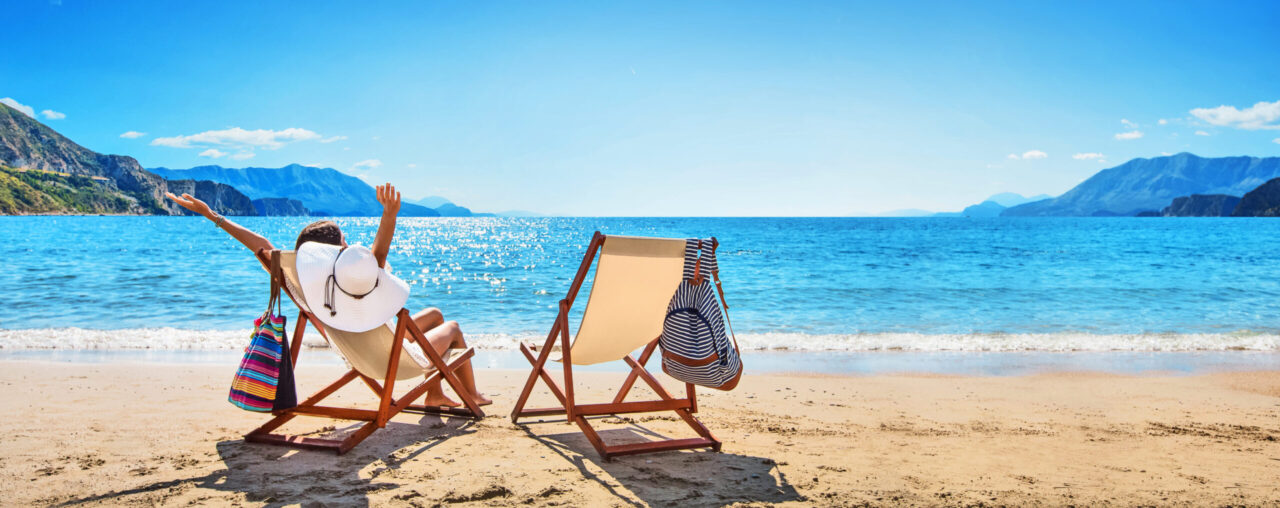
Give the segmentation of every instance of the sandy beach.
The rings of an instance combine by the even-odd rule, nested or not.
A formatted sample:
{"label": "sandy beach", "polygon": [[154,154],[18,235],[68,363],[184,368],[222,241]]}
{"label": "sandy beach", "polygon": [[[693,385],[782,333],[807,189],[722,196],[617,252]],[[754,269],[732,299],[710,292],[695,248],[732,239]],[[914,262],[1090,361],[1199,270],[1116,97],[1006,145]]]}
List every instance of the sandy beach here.
{"label": "sandy beach", "polygon": [[[480,370],[481,386],[497,401],[483,421],[404,414],[345,456],[243,443],[239,436],[264,420],[224,401],[231,372],[226,366],[128,363],[90,364],[4,360],[0,372],[3,443],[0,447],[0,506],[193,505],[355,505],[428,506],[447,504],[534,506],[720,505],[778,503],[797,505],[993,504],[1252,505],[1280,503],[1280,372],[1126,377],[1104,374],[1047,374],[1017,377],[949,377],[932,375],[834,376],[792,375],[746,376],[737,391],[701,395],[700,416],[725,444],[723,453],[679,452],[601,461],[576,428],[557,420],[514,427],[507,417],[524,373],[506,370]],[[603,418],[606,438],[626,441],[653,433],[680,437],[690,432],[672,417]],[[615,373],[578,373],[579,397],[606,399],[623,376]],[[305,394],[341,374],[340,366],[301,364],[298,390]],[[339,433],[330,420],[309,418],[285,428],[293,432]],[[368,390],[346,389],[339,400],[370,406]]]}

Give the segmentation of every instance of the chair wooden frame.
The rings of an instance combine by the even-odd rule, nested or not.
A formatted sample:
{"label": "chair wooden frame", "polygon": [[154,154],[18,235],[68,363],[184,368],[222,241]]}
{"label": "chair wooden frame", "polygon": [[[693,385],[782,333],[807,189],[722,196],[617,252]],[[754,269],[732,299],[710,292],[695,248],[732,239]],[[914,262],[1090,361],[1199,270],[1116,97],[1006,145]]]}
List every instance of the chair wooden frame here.
{"label": "chair wooden frame", "polygon": [[[511,414],[512,422],[518,424],[520,418],[565,415],[568,421],[576,424],[604,460],[609,462],[613,457],[676,450],[704,448],[719,452],[722,444],[694,415],[697,411],[695,388],[693,384],[686,383],[685,398],[675,399],[645,367],[658,345],[657,337],[645,347],[638,360],[629,354],[622,358],[632,369],[611,403],[578,404],[574,394],[568,314],[598,252],[602,249],[607,237],[597,231],[593,236],[583,260],[565,298],[559,301],[559,313],[544,344],[540,347],[520,344],[520,350],[533,367]],[[673,439],[626,444],[610,445],[604,442],[587,418],[610,415],[655,412],[672,410],[698,434],[699,438]],[[525,404],[539,378],[546,384],[561,406],[555,407],[524,409]],[[545,366],[558,339],[562,356],[564,390],[560,387]],[[626,397],[637,380],[642,380],[659,396],[657,400],[625,402]]]}
{"label": "chair wooden frame", "polygon": [[[428,342],[423,332],[417,327],[407,309],[402,308],[398,313],[393,345],[385,377],[381,382],[352,369],[338,379],[301,402],[292,409],[273,411],[274,418],[245,435],[245,441],[307,449],[331,450],[339,454],[347,452],[380,428],[385,427],[389,420],[400,412],[427,414],[443,414],[481,419],[485,416],[474,396],[463,385],[454,371],[474,356],[475,348],[467,348],[448,363]],[[295,417],[304,415],[367,422],[346,438],[337,440],[271,433]],[[421,383],[397,399],[393,395],[396,376],[406,337],[419,346],[435,370]],[[317,404],[355,379],[360,379],[380,399],[377,410],[324,406]],[[328,341],[323,325],[289,290],[281,270],[270,274],[300,310],[291,339],[290,359],[296,367],[307,322],[311,322],[319,332]],[[412,403],[426,392],[428,386],[442,377],[463,402],[464,407],[427,406]],[[264,251],[258,253],[259,260],[269,267],[271,257],[280,255],[280,250]]]}

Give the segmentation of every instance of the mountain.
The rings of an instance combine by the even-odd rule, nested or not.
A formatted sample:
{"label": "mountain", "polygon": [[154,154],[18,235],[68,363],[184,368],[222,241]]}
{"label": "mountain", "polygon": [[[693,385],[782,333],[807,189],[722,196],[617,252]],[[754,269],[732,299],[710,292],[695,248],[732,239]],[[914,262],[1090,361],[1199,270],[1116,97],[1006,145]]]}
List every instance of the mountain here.
{"label": "mountain", "polygon": [[990,199],[981,203],[967,207],[960,213],[961,216],[968,217],[998,217],[1007,207],[1007,206]]}
{"label": "mountain", "polygon": [[284,198],[259,198],[252,201],[254,207],[258,214],[262,216],[306,216],[311,215],[310,211],[304,206],[302,202],[292,199]]}
{"label": "mountain", "polygon": [[1175,198],[1195,194],[1215,194],[1242,195],[1267,181],[1280,176],[1280,157],[1261,158],[1243,157],[1204,158],[1188,153],[1181,153],[1171,156],[1133,159],[1121,165],[1101,171],[1059,197],[1018,205],[1005,210],[1001,215],[1008,217],[1045,216],[1131,216],[1142,211],[1162,209]]}
{"label": "mountain", "polygon": [[[102,154],[86,149],[32,118],[0,103],[0,164],[15,170],[6,172],[0,194],[9,197],[12,208],[7,213],[107,213],[177,215],[189,212],[163,197],[170,183],[160,176],[144,170],[132,157]],[[233,188],[218,184],[201,185],[194,182],[190,184],[178,183],[174,189],[191,189],[199,199],[218,203],[214,211],[228,215],[255,215],[251,203]]]}
{"label": "mountain", "polygon": [[470,217],[474,215],[471,210],[465,207],[458,206],[452,203],[443,203],[434,209],[442,216],[447,217]]}
{"label": "mountain", "polygon": [[1270,180],[1244,195],[1230,215],[1234,217],[1280,217],[1280,178]]}
{"label": "mountain", "polygon": [[1024,196],[1020,194],[1009,192],[1004,192],[993,195],[987,198],[984,202],[993,202],[1004,207],[1011,207],[1030,202],[1038,201],[1053,197],[1045,194],[1029,197]]}
{"label": "mountain", "polygon": [[412,203],[431,208],[436,209],[443,205],[450,204],[454,204],[449,200],[440,196],[430,196],[414,201],[409,201]]}
{"label": "mountain", "polygon": [[870,216],[875,217],[926,217],[933,216],[936,212],[920,209],[895,209]]}
{"label": "mountain", "polygon": [[1240,197],[1222,194],[1207,195],[1193,194],[1194,195],[1175,198],[1170,205],[1160,212],[1160,216],[1167,217],[1224,217],[1231,216],[1233,211],[1241,200]]}
{"label": "mountain", "polygon": [[[167,178],[202,179],[223,183],[234,187],[253,199],[285,197],[299,201],[314,215],[341,216],[380,216],[382,207],[376,200],[374,188],[362,180],[330,168],[321,168],[292,164],[281,168],[227,168],[219,166],[201,166],[183,170],[164,168],[152,168],[153,172]],[[441,215],[433,209],[410,203],[402,203],[399,215],[425,217]]]}

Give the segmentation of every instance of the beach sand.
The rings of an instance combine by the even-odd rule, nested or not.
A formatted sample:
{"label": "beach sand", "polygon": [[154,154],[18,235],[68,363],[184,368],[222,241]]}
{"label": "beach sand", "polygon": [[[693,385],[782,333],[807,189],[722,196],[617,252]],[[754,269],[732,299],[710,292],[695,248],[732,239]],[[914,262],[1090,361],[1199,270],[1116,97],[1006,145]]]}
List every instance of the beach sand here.
{"label": "beach sand", "polygon": [[[508,416],[525,372],[479,370],[482,389],[497,400],[484,421],[402,415],[345,456],[244,443],[239,437],[265,418],[235,408],[224,400],[234,366],[0,361],[0,433],[0,505],[381,505],[432,506],[436,504],[610,506],[647,505],[709,506],[774,503],[798,505],[986,504],[1249,505],[1280,503],[1280,372],[1139,376],[1078,373],[1009,377],[747,375],[736,392],[700,394],[700,417],[725,444],[723,453],[679,452],[601,460],[576,428],[560,421],[513,426]],[[674,418],[659,414],[603,419],[606,438],[626,439],[650,433],[688,438],[692,433]],[[579,400],[606,401],[623,376],[616,373],[576,373]],[[300,393],[304,396],[341,374],[340,366],[305,364],[298,371]],[[331,420],[302,417],[284,428],[292,432],[322,430]],[[340,393],[340,400],[372,405],[367,388],[354,385]]]}

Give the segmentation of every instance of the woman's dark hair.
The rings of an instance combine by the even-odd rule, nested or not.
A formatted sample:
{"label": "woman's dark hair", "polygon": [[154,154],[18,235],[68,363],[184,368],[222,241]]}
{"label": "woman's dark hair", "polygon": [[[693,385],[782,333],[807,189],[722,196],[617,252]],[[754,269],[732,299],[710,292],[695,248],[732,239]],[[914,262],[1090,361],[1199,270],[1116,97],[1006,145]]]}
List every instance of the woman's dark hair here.
{"label": "woman's dark hair", "polygon": [[334,245],[341,245],[343,237],[341,231],[336,223],[328,220],[313,222],[301,230],[295,245],[295,250],[301,246],[304,242],[316,242]]}

